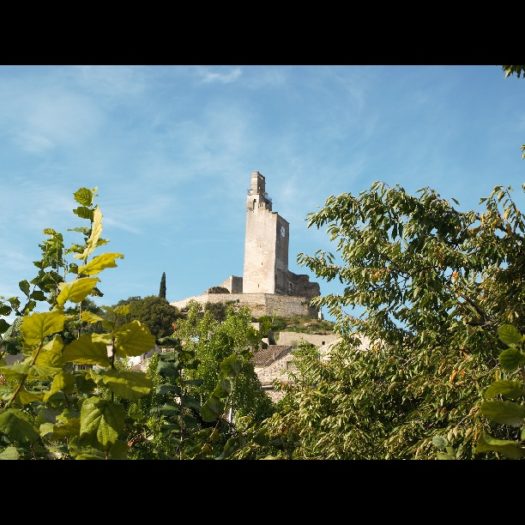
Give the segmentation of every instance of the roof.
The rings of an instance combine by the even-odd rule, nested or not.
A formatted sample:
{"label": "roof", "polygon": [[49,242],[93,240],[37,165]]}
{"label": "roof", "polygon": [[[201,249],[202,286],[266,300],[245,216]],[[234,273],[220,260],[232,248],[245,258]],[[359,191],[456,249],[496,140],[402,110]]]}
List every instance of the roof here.
{"label": "roof", "polygon": [[252,360],[254,366],[259,367],[264,367],[269,365],[288,354],[293,347],[289,345],[270,345],[265,349],[263,349],[256,352]]}

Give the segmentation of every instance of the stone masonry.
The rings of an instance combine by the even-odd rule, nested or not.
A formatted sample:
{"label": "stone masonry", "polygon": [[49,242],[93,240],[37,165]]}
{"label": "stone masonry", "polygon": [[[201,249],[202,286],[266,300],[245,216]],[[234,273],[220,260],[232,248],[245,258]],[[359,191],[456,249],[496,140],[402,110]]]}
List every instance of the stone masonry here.
{"label": "stone masonry", "polygon": [[203,294],[170,303],[180,309],[185,308],[191,300],[201,303],[233,302],[248,306],[256,318],[266,315],[276,315],[284,317],[299,316],[314,317],[318,316],[318,310],[308,305],[309,301],[320,294],[319,283],[310,283],[308,275],[297,275],[288,270],[289,223],[276,212],[272,211],[272,202],[267,193],[265,177],[256,171],[251,173],[250,186],[246,200],[246,227],[243,277],[229,276],[220,286],[229,290],[229,294]]}

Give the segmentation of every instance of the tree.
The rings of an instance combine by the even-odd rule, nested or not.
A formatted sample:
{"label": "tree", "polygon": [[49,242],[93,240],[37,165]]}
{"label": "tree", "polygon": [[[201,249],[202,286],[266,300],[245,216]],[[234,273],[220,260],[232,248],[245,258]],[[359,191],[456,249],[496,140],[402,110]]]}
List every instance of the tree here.
{"label": "tree", "polygon": [[[333,352],[330,360],[322,361],[311,355],[301,357],[298,363],[308,372],[302,380],[290,386],[278,412],[259,427],[261,445],[256,452],[251,446],[248,454],[311,458],[435,458],[435,441],[444,437],[458,458],[472,458],[480,434],[489,429],[488,423],[478,417],[480,395],[492,381],[497,359],[498,325],[511,322],[522,331],[525,324],[525,289],[524,242],[525,218],[512,200],[509,188],[496,187],[489,197],[481,200],[483,210],[462,212],[427,187],[413,196],[398,186],[392,188],[375,182],[370,189],[358,195],[347,194],[329,197],[321,210],[309,215],[309,226],[326,227],[331,240],[335,242],[336,254],[319,251],[311,257],[300,253],[299,260],[319,277],[344,283],[344,292],[313,299],[317,306],[326,306],[336,320],[336,328],[344,340]],[[500,428],[494,437],[505,439],[507,430]],[[368,344],[368,351],[359,350],[359,341]],[[288,435],[286,444],[277,439],[278,434]]]}
{"label": "tree", "polygon": [[191,302],[185,319],[178,321],[173,337],[177,338],[185,351],[194,352],[199,363],[195,371],[190,371],[188,376],[201,382],[195,392],[203,399],[208,398],[214,390],[221,373],[221,363],[235,355],[239,359],[240,367],[239,372],[232,387],[231,403],[230,407],[237,418],[247,416],[256,420],[261,420],[271,412],[271,402],[262,389],[251,360],[259,342],[259,334],[251,325],[251,313],[246,307],[236,308],[232,305],[227,306],[224,320],[217,320],[209,309],[204,310],[197,302]]}
{"label": "tree", "polygon": [[164,271],[161,278],[159,294],[159,298],[166,299],[166,275]]}
{"label": "tree", "polygon": [[170,305],[168,300],[155,296],[142,297],[131,297],[126,300],[122,300],[115,306],[129,305],[129,311],[121,317],[120,323],[129,322],[133,320],[137,320],[146,325],[154,336],[159,339],[169,336],[173,333],[175,321],[181,317],[177,308]]}

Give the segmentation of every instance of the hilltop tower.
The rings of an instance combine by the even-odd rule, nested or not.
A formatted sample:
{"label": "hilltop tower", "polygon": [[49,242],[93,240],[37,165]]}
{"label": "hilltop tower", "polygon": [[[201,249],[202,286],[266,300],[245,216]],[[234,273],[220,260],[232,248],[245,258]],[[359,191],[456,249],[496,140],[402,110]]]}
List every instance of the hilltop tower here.
{"label": "hilltop tower", "polygon": [[266,192],[265,183],[265,177],[257,171],[251,173],[250,185],[246,201],[246,224],[243,281],[243,293],[289,294],[288,269],[289,223],[276,212],[272,212],[272,202]]}

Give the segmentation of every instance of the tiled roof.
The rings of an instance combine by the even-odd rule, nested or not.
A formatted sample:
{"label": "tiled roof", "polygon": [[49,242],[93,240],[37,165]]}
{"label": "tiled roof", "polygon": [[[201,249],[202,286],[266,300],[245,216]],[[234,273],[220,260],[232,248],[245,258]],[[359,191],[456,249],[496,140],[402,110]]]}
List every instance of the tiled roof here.
{"label": "tiled roof", "polygon": [[288,354],[292,347],[288,345],[270,345],[265,349],[263,349],[256,352],[252,360],[254,366],[259,367],[264,367],[269,365],[275,361],[283,357]]}

